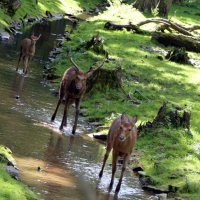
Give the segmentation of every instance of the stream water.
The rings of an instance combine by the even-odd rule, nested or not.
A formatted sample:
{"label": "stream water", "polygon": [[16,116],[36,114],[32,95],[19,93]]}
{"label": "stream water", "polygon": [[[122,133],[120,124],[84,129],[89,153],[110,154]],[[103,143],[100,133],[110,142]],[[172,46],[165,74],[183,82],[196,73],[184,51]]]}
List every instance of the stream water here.
{"label": "stream water", "polygon": [[[49,121],[58,100],[50,94],[49,88],[43,84],[42,72],[44,64],[47,61],[49,52],[55,47],[58,34],[63,34],[66,24],[71,25],[68,21],[64,19],[34,26],[31,30],[5,41],[0,41],[0,78],[1,82],[0,93],[0,144],[7,146],[12,150],[21,174],[21,179],[37,193],[38,193],[41,199],[48,200],[105,200],[114,199],[112,191],[109,195],[107,189],[111,176],[111,168],[110,164],[106,164],[104,175],[97,188],[98,176],[105,151],[104,146],[87,136],[88,130],[87,125],[81,117],[79,118],[77,134],[73,136],[68,133],[71,127],[67,128],[64,135],[58,129],[61,120],[62,112],[62,108],[58,113],[58,117],[54,123]],[[31,64],[29,76],[25,77],[16,72],[15,69],[19,54],[19,48],[21,39],[30,35],[33,31],[37,34],[42,33],[42,38],[36,43],[36,54]],[[138,179],[133,173],[127,170],[125,174],[121,189],[117,199],[127,200],[132,199],[138,200],[147,199],[154,199],[154,197],[147,194],[141,189]],[[115,188],[119,178],[115,178],[115,183],[113,188]],[[72,121],[71,119],[72,113],[69,117],[69,125]],[[116,177],[119,177],[119,169]],[[112,163],[109,159],[108,163]]]}

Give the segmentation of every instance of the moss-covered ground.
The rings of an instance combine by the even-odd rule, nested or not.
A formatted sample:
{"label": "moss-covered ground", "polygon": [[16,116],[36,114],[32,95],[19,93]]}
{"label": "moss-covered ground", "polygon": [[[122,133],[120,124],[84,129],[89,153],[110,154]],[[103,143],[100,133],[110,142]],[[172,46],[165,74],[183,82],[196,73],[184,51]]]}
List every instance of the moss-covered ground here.
{"label": "moss-covered ground", "polygon": [[[165,47],[151,40],[151,36],[140,35],[125,31],[111,31],[103,29],[105,22],[110,21],[125,23],[132,22],[133,24],[141,20],[145,19],[145,16],[134,9],[129,5],[116,3],[106,11],[81,23],[71,36],[72,41],[66,43],[62,54],[57,59],[54,64],[57,69],[57,74],[61,75],[71,64],[66,56],[66,52],[69,46],[74,50],[81,46],[85,42],[91,39],[92,36],[99,32],[104,41],[104,48],[115,61],[111,61],[105,64],[104,68],[109,69],[113,69],[117,66],[121,66],[123,70],[123,87],[126,93],[131,95],[141,101],[141,104],[137,105],[128,100],[122,91],[115,88],[107,88],[97,90],[93,90],[90,94],[85,96],[82,106],[87,109],[87,117],[94,120],[97,119],[106,125],[110,125],[111,121],[122,112],[125,112],[131,116],[138,115],[139,120],[138,124],[153,120],[164,100],[165,101],[171,101],[183,106],[187,105],[192,111],[191,125],[192,137],[183,129],[176,129],[172,127],[165,128],[163,127],[147,132],[143,132],[139,138],[136,147],[140,155],[140,161],[144,166],[145,171],[153,178],[155,185],[166,188],[170,185],[174,185],[179,187],[179,193],[183,196],[189,199],[198,199],[200,195],[200,137],[200,125],[199,127],[200,108],[200,69],[190,65],[174,63],[164,59],[164,55],[158,52],[152,53],[142,47],[153,48],[159,51],[166,51],[172,47]],[[200,4],[195,2],[181,6],[174,6],[171,10],[169,18],[179,23],[192,24],[198,23],[198,18],[197,14]],[[103,60],[103,56],[97,54],[92,51],[87,51],[83,48],[75,52],[73,56],[75,60],[82,69],[86,71],[97,61]],[[199,54],[190,52],[189,53],[191,57],[198,58]],[[151,24],[145,27],[149,30],[155,25]],[[163,59],[159,59],[161,55]]]}
{"label": "moss-covered ground", "polygon": [[0,159],[1,157],[0,164],[0,199],[3,200],[37,200],[38,198],[29,188],[19,181],[18,181],[13,178],[5,171],[6,159],[3,158],[9,158],[14,164],[14,160],[12,156],[12,152],[7,148],[3,146],[0,145],[0,155],[1,153]]}
{"label": "moss-covered ground", "polygon": [[24,17],[27,13],[28,17],[38,17],[45,16],[45,11],[49,11],[53,14],[62,13],[77,14],[83,11],[83,9],[94,8],[97,3],[102,2],[97,0],[95,1],[90,0],[86,1],[81,0],[75,1],[77,0],[53,0],[55,1],[47,0],[39,0],[37,4],[36,5],[36,1],[25,0],[21,0],[21,4],[22,2],[21,8],[17,10],[14,16],[9,16],[7,12],[1,6],[0,9],[0,29],[1,29],[7,26],[14,20],[18,20]]}

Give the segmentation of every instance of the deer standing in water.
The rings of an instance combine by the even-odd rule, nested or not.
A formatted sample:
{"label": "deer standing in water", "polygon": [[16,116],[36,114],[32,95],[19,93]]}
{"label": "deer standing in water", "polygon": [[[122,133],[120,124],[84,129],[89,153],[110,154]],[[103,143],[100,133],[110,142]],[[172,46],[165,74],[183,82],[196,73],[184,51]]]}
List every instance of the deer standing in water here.
{"label": "deer standing in water", "polygon": [[39,39],[41,37],[41,33],[38,37],[33,34],[32,33],[31,38],[26,38],[22,40],[20,50],[20,54],[17,67],[16,66],[16,71],[18,71],[19,65],[22,58],[23,60],[23,73],[27,75],[28,69],[30,62],[35,54],[35,47],[36,43]]}
{"label": "deer standing in water", "polygon": [[94,72],[98,69],[104,65],[105,59],[102,63],[102,64],[95,69],[92,69],[87,72],[85,72],[81,71],[74,61],[73,61],[71,57],[70,60],[73,64],[74,66],[69,68],[65,71],[60,85],[59,94],[59,99],[54,113],[51,118],[51,121],[54,121],[55,118],[59,107],[61,103],[63,100],[65,101],[64,112],[61,124],[59,129],[62,130],[63,126],[67,126],[67,113],[69,105],[75,102],[75,109],[76,109],[74,125],[73,124],[72,134],[75,134],[76,129],[77,125],[78,117],[80,109],[80,104],[84,94],[86,90],[86,82],[89,77],[93,75]]}
{"label": "deer standing in water", "polygon": [[126,168],[127,163],[130,157],[135,143],[137,138],[137,130],[135,126],[136,121],[137,123],[137,119],[136,115],[132,120],[125,114],[122,114],[119,118],[115,119],[110,127],[107,140],[106,152],[104,157],[103,164],[101,170],[99,174],[99,178],[101,178],[103,174],[104,167],[110,152],[113,148],[112,157],[112,174],[111,181],[109,187],[109,193],[112,189],[113,184],[114,180],[114,176],[116,171],[116,165],[118,157],[121,156],[123,157],[123,164],[120,178],[115,191],[115,194],[119,194],[118,193],[120,189],[124,172]]}

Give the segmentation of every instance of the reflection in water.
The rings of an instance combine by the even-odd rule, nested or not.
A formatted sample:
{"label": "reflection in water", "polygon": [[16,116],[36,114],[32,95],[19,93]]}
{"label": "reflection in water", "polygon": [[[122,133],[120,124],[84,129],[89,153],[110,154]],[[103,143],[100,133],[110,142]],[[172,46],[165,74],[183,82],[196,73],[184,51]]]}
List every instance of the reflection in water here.
{"label": "reflection in water", "polygon": [[17,73],[16,76],[14,77],[16,77],[13,86],[14,84],[14,89],[16,86],[17,90],[16,88],[16,93],[15,98],[18,99],[22,96],[23,89],[25,78],[25,76],[21,75],[20,77]]}

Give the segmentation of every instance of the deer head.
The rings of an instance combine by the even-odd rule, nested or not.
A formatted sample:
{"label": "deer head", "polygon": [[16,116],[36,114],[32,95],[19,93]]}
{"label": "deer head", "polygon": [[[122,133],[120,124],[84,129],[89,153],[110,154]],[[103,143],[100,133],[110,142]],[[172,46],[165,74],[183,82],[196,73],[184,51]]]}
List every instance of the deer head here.
{"label": "deer head", "polygon": [[37,40],[39,40],[41,36],[41,33],[39,36],[35,36],[34,33],[33,33],[30,38],[31,38],[32,43],[35,44]]}
{"label": "deer head", "polygon": [[119,140],[122,141],[126,140],[130,135],[132,133],[133,127],[134,127],[136,122],[137,122],[137,116],[134,116],[132,120],[130,121],[129,117],[125,114],[123,113],[121,116],[121,120],[120,127],[119,125],[120,131]]}

